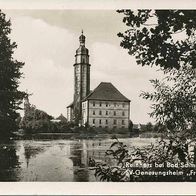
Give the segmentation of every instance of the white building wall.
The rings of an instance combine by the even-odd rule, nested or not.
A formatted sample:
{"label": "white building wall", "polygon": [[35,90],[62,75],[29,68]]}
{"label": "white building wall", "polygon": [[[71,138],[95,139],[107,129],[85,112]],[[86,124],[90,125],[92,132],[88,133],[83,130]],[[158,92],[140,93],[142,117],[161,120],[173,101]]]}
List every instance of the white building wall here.
{"label": "white building wall", "polygon": [[[85,122],[86,122],[88,118],[88,124],[93,127],[94,125],[94,127],[113,128],[128,128],[129,122],[130,103],[129,102],[109,101],[98,101],[88,100],[89,103],[83,106],[85,111],[87,110],[88,111],[84,113],[89,115],[85,116]],[[85,107],[87,106],[88,108]]]}
{"label": "white building wall", "polygon": [[84,101],[83,103],[82,101],[82,125],[85,125],[88,121],[88,101]]}
{"label": "white building wall", "polygon": [[72,109],[73,108],[69,107],[67,109],[67,118],[68,122],[72,121]]}

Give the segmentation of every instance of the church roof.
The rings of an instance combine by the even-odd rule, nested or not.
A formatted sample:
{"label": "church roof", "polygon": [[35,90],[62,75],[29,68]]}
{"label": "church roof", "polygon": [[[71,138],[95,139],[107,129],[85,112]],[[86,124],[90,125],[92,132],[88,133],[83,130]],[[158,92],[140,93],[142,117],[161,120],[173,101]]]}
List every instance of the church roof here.
{"label": "church roof", "polygon": [[72,107],[73,107],[74,102],[73,104],[73,102],[67,106],[67,108]]}
{"label": "church roof", "polygon": [[107,82],[102,82],[94,89],[95,90],[91,92],[84,100],[98,100],[115,101],[125,101],[129,102],[130,100],[120,93],[116,87],[111,83]]}
{"label": "church roof", "polygon": [[59,114],[61,115],[55,119],[62,121],[67,121],[67,120],[64,116],[63,114]]}

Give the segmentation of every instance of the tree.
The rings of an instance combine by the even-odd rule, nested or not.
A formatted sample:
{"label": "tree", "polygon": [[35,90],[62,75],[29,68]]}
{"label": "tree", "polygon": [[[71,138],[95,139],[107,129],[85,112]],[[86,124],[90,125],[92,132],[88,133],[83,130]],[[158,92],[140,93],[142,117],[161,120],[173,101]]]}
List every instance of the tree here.
{"label": "tree", "polygon": [[0,11],[0,136],[8,136],[12,133],[11,132],[16,130],[17,128],[16,120],[18,116],[17,110],[20,109],[19,105],[20,105],[25,94],[24,92],[18,90],[19,82],[20,77],[21,78],[22,74],[20,70],[24,64],[24,63],[18,61],[14,59],[13,58],[14,49],[18,48],[17,47],[16,43],[11,41],[9,37],[9,36],[11,32],[11,24],[10,20],[6,20],[6,18],[5,14]]}
{"label": "tree", "polygon": [[120,10],[117,12],[126,14],[123,21],[130,28],[124,33],[119,33],[118,35],[123,38],[121,46],[129,50],[129,54],[133,55],[137,58],[137,63],[143,65],[156,65],[163,69],[166,76],[163,81],[155,80],[150,80],[155,89],[154,93],[143,92],[142,95],[145,99],[150,99],[156,103],[152,105],[153,111],[150,115],[155,118],[159,124],[166,125],[169,130],[186,130],[190,124],[195,124],[194,120],[195,118],[195,111],[194,109],[196,97],[196,70],[195,72],[196,64],[196,34],[195,36],[196,28],[196,12],[191,10],[139,10],[135,11],[127,10]]}
{"label": "tree", "polygon": [[183,65],[191,65],[192,68],[196,68],[196,37],[195,33],[196,27],[196,11],[192,10],[138,10],[134,11],[130,10],[118,10],[117,12],[124,14],[123,22],[130,28],[123,33],[119,33],[118,36],[122,38],[121,45],[123,48],[128,49],[128,53],[135,56],[138,64],[145,65],[154,65],[159,66],[164,69],[170,69],[174,68],[179,69]]}
{"label": "tree", "polygon": [[52,124],[54,124],[50,121],[51,119],[52,121],[53,117],[49,115],[45,112],[38,109],[36,109],[36,107],[31,105],[28,110],[25,114],[21,122],[20,123],[20,128],[24,129],[27,133],[40,132],[52,132],[54,127]]}
{"label": "tree", "polygon": [[[195,145],[195,137],[194,133],[196,129],[196,61],[196,43],[195,39],[196,21],[196,12],[189,10],[140,10],[136,11],[126,10],[119,10],[118,13],[124,13],[124,17],[123,22],[130,28],[123,33],[117,34],[123,38],[121,45],[124,48],[129,50],[129,54],[135,56],[137,63],[143,65],[158,66],[163,70],[166,75],[163,81],[156,80],[150,80],[155,89],[155,93],[144,92],[140,95],[146,99],[150,99],[154,102],[152,106],[153,111],[150,115],[156,119],[159,131],[167,130],[166,134],[167,140],[162,139],[157,143],[151,144],[151,146],[138,147],[129,148],[121,142],[114,142],[106,153],[112,157],[112,161],[116,165],[110,165],[107,163],[95,163],[95,175],[99,177],[103,182],[104,180],[113,181],[195,181],[194,177],[187,174],[194,168],[190,165],[196,162],[196,146],[193,151],[190,147]],[[136,176],[134,170],[157,172],[157,170],[162,171],[168,171],[167,163],[170,163],[179,165],[183,163],[188,165],[188,167],[178,167],[178,171],[183,171],[183,176],[164,176],[142,175]],[[163,168],[159,168],[154,165],[157,163],[163,164]],[[152,167],[143,167],[143,163],[152,165]],[[138,164],[138,160],[141,164],[140,168],[134,167]],[[181,38],[175,36],[181,34]]]}
{"label": "tree", "polygon": [[[195,110],[196,102],[196,83],[195,70],[190,68],[188,70],[187,66],[186,68],[180,68],[180,70],[176,72],[171,76],[165,78],[162,82],[158,80],[151,80],[151,82],[155,88],[155,92],[151,93],[147,92],[144,92],[140,95],[144,97],[142,98],[148,99],[154,102],[152,106],[153,111],[150,116],[155,118],[159,125],[165,125],[169,131],[184,131],[194,129],[196,122],[196,108]],[[169,81],[172,85],[167,84]],[[190,133],[193,134],[193,132]]]}
{"label": "tree", "polygon": [[153,130],[153,126],[151,122],[148,122],[146,125],[146,130],[150,132],[154,131]]}

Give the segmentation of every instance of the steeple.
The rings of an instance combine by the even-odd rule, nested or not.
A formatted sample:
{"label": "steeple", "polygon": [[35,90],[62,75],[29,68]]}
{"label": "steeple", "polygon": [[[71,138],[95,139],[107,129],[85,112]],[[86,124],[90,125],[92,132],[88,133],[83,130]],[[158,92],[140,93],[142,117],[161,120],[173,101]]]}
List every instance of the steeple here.
{"label": "steeple", "polygon": [[79,38],[79,43],[80,43],[79,47],[76,51],[74,69],[74,111],[75,121],[78,123],[82,118],[82,106],[81,104],[83,99],[89,94],[90,90],[90,73],[89,54],[88,50],[85,46],[85,40],[86,38],[83,33],[83,29]]}
{"label": "steeple", "polygon": [[82,55],[83,54],[88,56],[88,50],[85,46],[85,40],[86,38],[83,33],[83,29],[81,33],[81,35],[79,37],[79,43],[80,43],[79,47],[76,51],[76,55]]}
{"label": "steeple", "polygon": [[81,46],[85,46],[85,38],[86,38],[83,34],[83,29],[82,32],[80,33],[82,33],[80,37],[79,36],[79,41]]}
{"label": "steeple", "polygon": [[31,105],[29,101],[29,95],[27,90],[26,89],[26,94],[24,98],[24,112],[25,114],[29,112]]}

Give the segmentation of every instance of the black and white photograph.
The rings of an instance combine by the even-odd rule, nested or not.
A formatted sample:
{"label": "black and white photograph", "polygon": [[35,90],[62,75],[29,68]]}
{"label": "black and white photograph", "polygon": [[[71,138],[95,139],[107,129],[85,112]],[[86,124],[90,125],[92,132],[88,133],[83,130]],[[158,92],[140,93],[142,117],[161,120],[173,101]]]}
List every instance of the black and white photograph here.
{"label": "black and white photograph", "polygon": [[178,9],[68,9],[10,9],[0,9],[0,182],[138,182],[196,182],[196,10]]}

